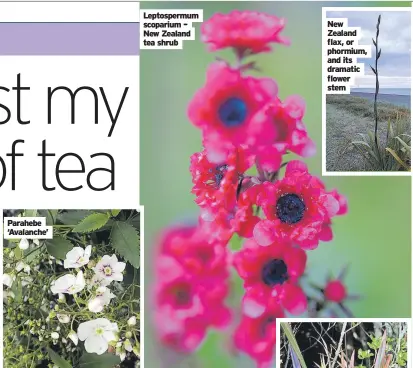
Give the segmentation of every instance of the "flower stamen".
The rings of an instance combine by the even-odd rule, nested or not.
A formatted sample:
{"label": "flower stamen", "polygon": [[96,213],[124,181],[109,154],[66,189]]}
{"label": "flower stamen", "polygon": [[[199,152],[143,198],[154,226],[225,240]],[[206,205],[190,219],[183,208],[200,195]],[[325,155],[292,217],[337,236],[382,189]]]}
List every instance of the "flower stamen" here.
{"label": "flower stamen", "polygon": [[273,259],[265,264],[262,269],[262,273],[261,274],[263,282],[267,285],[271,287],[277,285],[281,285],[288,280],[288,273],[287,266],[283,260]]}
{"label": "flower stamen", "polygon": [[304,216],[305,209],[306,207],[303,200],[296,194],[285,194],[279,198],[276,204],[276,214],[280,221],[284,223],[291,224],[295,224],[302,220]]}
{"label": "flower stamen", "polygon": [[218,110],[218,115],[221,121],[225,126],[230,128],[233,127],[237,127],[241,125],[246,119],[247,115],[247,106],[245,102],[241,99],[236,97],[228,98],[224,103],[222,103]]}

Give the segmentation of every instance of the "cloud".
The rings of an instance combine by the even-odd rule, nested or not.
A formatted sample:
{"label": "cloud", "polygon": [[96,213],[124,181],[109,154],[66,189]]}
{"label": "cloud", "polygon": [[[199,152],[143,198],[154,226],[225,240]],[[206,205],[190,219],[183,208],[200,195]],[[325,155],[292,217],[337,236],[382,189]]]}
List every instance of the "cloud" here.
{"label": "cloud", "polygon": [[348,18],[348,27],[361,27],[360,34],[359,44],[363,44],[372,45],[372,58],[368,59],[359,58],[357,62],[365,64],[365,77],[357,77],[357,81],[363,81],[363,84],[374,85],[374,75],[369,65],[374,65],[375,61],[375,50],[372,43],[372,38],[375,38],[377,19],[380,13],[381,17],[379,40],[379,48],[383,49],[379,62],[379,74],[381,85],[384,89],[384,83],[388,86],[393,87],[404,88],[397,83],[405,85],[410,82],[411,70],[411,15],[410,11],[335,11],[327,13],[327,17],[342,18]]}

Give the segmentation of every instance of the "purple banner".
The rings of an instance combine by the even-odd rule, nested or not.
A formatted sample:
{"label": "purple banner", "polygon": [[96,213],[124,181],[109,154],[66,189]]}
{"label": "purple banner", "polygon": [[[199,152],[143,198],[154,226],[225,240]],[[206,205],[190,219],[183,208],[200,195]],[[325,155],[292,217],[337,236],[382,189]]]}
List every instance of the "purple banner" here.
{"label": "purple banner", "polygon": [[139,55],[139,23],[0,23],[0,55]]}

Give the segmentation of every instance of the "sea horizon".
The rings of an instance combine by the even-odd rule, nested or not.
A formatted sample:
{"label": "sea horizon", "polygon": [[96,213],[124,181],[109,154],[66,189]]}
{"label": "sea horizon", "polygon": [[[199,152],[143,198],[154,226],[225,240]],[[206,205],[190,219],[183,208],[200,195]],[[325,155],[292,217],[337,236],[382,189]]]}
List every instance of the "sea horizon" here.
{"label": "sea horizon", "polygon": [[[410,89],[388,89],[380,89],[377,99],[380,102],[388,103],[394,105],[411,109],[411,98]],[[374,101],[375,97],[375,89],[363,89],[351,89],[350,95],[358,97],[364,98],[370,101]]]}
{"label": "sea horizon", "polygon": [[[380,88],[379,90],[379,94],[382,95],[391,95],[410,96],[411,94],[411,88]],[[375,88],[351,88],[350,91],[351,92],[366,93],[370,93],[374,94],[375,92]]]}

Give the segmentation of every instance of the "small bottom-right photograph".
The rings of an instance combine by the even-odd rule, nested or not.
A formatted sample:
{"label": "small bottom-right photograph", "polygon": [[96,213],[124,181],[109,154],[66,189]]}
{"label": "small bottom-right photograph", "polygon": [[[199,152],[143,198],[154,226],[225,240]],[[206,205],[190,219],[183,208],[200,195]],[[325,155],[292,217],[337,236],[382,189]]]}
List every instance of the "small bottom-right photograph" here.
{"label": "small bottom-right photograph", "polygon": [[373,319],[343,319],[339,320],[325,319],[314,319],[304,320],[282,319],[277,322],[277,330],[279,338],[277,344],[277,353],[281,368],[388,368],[411,367],[411,354],[409,347],[411,347],[411,323],[409,319],[386,320],[382,321]]}

